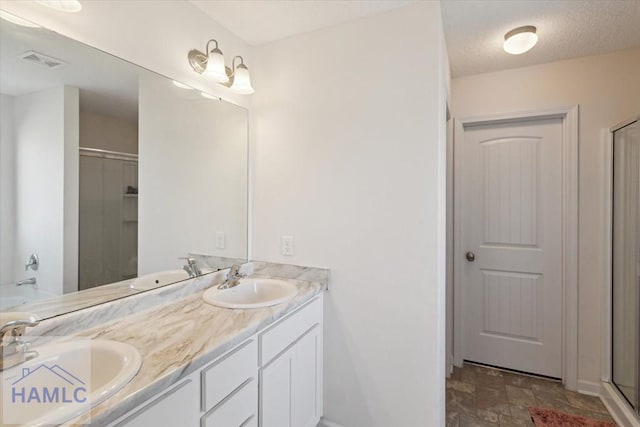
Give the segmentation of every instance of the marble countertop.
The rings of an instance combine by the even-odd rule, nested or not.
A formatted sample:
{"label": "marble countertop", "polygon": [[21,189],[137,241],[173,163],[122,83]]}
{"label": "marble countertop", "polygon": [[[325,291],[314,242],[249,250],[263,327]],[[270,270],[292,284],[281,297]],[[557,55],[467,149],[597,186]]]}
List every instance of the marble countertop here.
{"label": "marble countertop", "polygon": [[5,308],[3,311],[23,311],[37,314],[42,319],[48,319],[63,314],[83,309],[120,298],[127,297],[142,292],[142,291],[130,288],[130,284],[135,279],[131,279],[97,287],[79,291],[32,301],[19,305]]}
{"label": "marble countertop", "polygon": [[301,267],[293,274],[285,269],[289,266],[262,263],[252,277],[279,278],[289,280],[298,287],[298,294],[287,303],[261,309],[239,310],[224,309],[207,304],[202,299],[202,285],[194,293],[162,305],[158,305],[76,333],[76,337],[100,338],[129,343],[140,351],[143,361],[139,372],[125,387],[105,401],[95,407],[89,413],[63,424],[67,426],[83,425],[89,422],[96,425],[106,425],[191,373],[197,370],[270,324],[302,305],[327,288],[328,270]]}
{"label": "marble countertop", "polygon": [[[77,291],[30,301],[16,306],[7,306],[1,311],[23,311],[37,314],[42,319],[48,319],[75,311],[84,309],[143,292],[164,286],[162,285],[147,289],[137,289],[131,287],[132,283],[139,278],[134,278]],[[245,259],[214,256],[190,253],[189,256],[195,258],[203,268],[210,272],[214,272],[226,269],[233,264],[247,264]],[[10,296],[9,292],[5,289],[0,288],[0,297]],[[299,269],[304,267],[294,266]],[[37,292],[37,286],[33,291]]]}

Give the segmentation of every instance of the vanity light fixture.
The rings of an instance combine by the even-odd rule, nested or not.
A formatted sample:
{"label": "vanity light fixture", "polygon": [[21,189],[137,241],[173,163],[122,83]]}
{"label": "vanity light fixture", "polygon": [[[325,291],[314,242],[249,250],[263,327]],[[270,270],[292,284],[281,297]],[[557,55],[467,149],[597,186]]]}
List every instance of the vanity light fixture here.
{"label": "vanity light fixture", "polygon": [[81,12],[82,6],[78,0],[36,0],[37,3],[58,11],[72,13]]}
{"label": "vanity light fixture", "polygon": [[[215,81],[228,87],[234,92],[241,94],[252,94],[254,90],[251,85],[249,72],[241,56],[235,56],[232,61],[232,69],[226,67],[223,55],[218,46],[218,40],[212,39],[206,43],[205,53],[197,49],[193,49],[188,52],[188,61],[193,70],[200,74],[207,77],[211,77]],[[215,44],[214,48],[210,49],[211,42]],[[239,59],[239,63],[236,67],[236,59]]]}
{"label": "vanity light fixture", "polygon": [[32,28],[40,28],[40,26],[31,22],[9,13],[3,10],[0,10],[0,19],[13,23],[20,26]]}
{"label": "vanity light fixture", "polygon": [[534,47],[538,40],[535,26],[522,26],[514,29],[506,33],[504,37],[505,39],[503,47],[506,52],[510,54],[517,55],[527,52]]}

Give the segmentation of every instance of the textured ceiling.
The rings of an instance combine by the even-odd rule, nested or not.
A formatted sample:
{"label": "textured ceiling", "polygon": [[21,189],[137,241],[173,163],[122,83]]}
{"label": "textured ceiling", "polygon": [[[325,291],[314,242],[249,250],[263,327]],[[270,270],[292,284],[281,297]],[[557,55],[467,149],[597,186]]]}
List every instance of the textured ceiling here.
{"label": "textured ceiling", "polygon": [[[537,0],[442,0],[442,13],[446,42],[449,53],[452,75],[456,77],[556,61],[569,58],[592,55],[633,48],[640,48],[640,0],[557,0],[553,1]],[[508,55],[502,48],[504,34],[510,30],[523,25],[534,25],[538,28],[539,43],[530,51],[521,55]]]}
{"label": "textured ceiling", "polygon": [[[454,77],[532,65],[565,59],[640,47],[640,0],[442,0],[442,14],[452,73]],[[189,0],[197,7],[251,45],[257,45],[311,31],[403,6],[415,2],[407,0],[233,0]],[[533,25],[538,28],[539,42],[531,51],[519,56],[507,55],[502,48],[504,33],[521,25]]]}
{"label": "textured ceiling", "polygon": [[193,4],[246,42],[251,45],[257,45],[338,24],[372,14],[387,11],[413,2],[406,0],[321,0],[245,0],[241,1],[235,0],[189,0]]}

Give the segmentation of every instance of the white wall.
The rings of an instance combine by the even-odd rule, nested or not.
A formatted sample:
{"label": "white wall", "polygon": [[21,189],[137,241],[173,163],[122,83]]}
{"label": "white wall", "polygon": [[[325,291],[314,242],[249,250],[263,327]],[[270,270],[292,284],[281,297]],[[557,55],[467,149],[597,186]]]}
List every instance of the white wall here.
{"label": "white wall", "polygon": [[[325,415],[328,420],[347,426],[444,426],[444,234],[444,220],[445,80],[439,2],[421,3],[258,47],[255,52],[256,66],[251,72],[257,88],[253,96],[254,164],[253,258],[276,262],[330,267],[332,273],[325,314]],[[295,256],[286,257],[279,254],[281,235],[295,236]]]}
{"label": "white wall", "polygon": [[[15,149],[15,238],[14,279],[19,280],[26,277],[36,277],[39,288],[49,293],[58,294],[77,288],[77,256],[78,174],[77,167],[78,145],[78,88],[56,87],[50,89],[14,98],[14,123],[13,130]],[[40,257],[40,265],[37,271],[24,272],[24,264],[32,252]],[[77,166],[65,169],[65,163]]]}
{"label": "white wall", "polygon": [[83,1],[81,13],[60,13],[39,5],[32,1],[12,0],[2,0],[2,9],[37,23],[47,28],[169,77],[214,94],[239,105],[250,106],[251,97],[234,94],[228,88],[209,81],[192,70],[187,61],[187,51],[196,48],[204,51],[207,40],[217,38],[229,66],[234,55],[242,55],[248,68],[253,71],[251,48],[232,33],[187,1],[179,0],[127,0]]}
{"label": "white wall", "polygon": [[[0,285],[4,285],[14,281],[14,273],[13,269],[14,261],[15,227],[15,193],[14,188],[15,182],[14,162],[15,158],[13,136],[13,97],[0,93],[0,200]],[[1,287],[0,292],[4,292]]]}
{"label": "white wall", "polygon": [[579,104],[580,108],[579,127],[579,334],[579,357],[578,366],[579,388],[588,389],[600,380],[600,342],[602,312],[601,299],[604,280],[603,273],[605,255],[603,251],[604,197],[604,171],[602,130],[640,113],[640,50],[628,50],[605,55],[593,56],[534,66],[454,79],[452,83],[453,112],[455,117],[462,117],[507,112],[527,111]]}
{"label": "white wall", "polygon": [[[247,192],[248,116],[246,110],[228,103],[204,98],[196,92],[177,88],[168,80],[151,76],[139,82],[139,104],[140,108],[139,127],[139,224],[138,243],[139,253],[138,274],[142,274],[179,267],[185,263],[177,259],[191,253],[196,253],[245,259],[247,255]],[[216,249],[216,232],[225,232],[225,249]]]}
{"label": "white wall", "polygon": [[90,112],[80,111],[80,147],[93,148],[112,151],[137,154],[138,150],[138,127],[137,122]]}

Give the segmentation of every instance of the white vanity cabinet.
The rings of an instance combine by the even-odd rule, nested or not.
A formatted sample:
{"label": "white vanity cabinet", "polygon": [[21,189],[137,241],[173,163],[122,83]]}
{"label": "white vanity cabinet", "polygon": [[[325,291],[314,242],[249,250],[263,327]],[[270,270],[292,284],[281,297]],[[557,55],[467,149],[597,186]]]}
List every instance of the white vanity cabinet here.
{"label": "white vanity cabinet", "polygon": [[110,424],[109,427],[278,427],[316,427],[322,414],[322,321],[323,301],[320,295],[197,371],[189,375]]}

